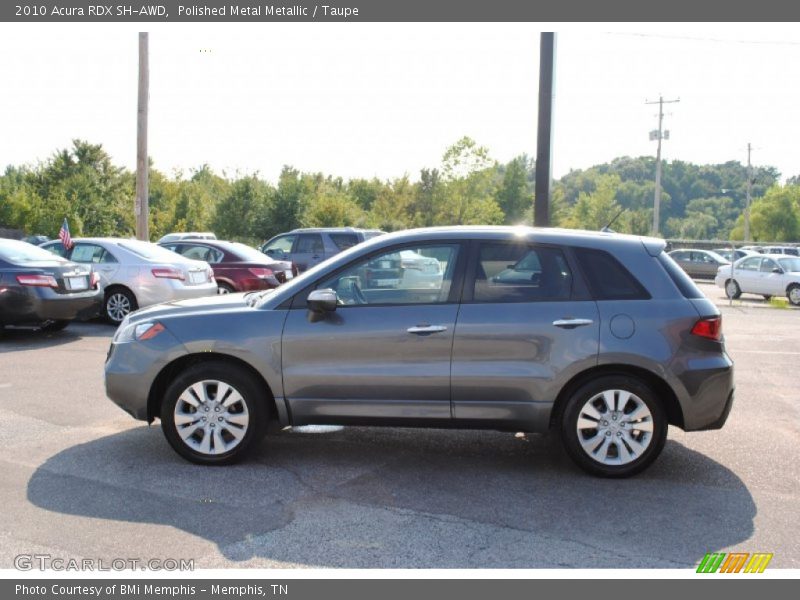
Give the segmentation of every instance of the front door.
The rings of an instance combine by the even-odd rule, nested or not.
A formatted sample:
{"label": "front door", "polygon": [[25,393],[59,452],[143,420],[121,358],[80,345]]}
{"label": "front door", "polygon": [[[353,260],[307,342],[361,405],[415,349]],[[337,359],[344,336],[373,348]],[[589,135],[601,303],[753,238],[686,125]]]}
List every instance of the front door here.
{"label": "front door", "polygon": [[[304,306],[304,299],[298,298],[286,321],[282,344],[282,365],[285,396],[291,411],[293,423],[369,423],[371,419],[393,420],[399,423],[440,422],[450,420],[450,372],[451,350],[458,308],[454,277],[460,267],[461,245],[440,243],[432,245],[405,245],[357,260],[315,287],[336,290],[340,306],[323,318],[317,318]],[[374,265],[389,261],[400,264],[395,259],[403,250],[410,250],[439,263],[441,278],[425,280],[425,287],[416,287],[414,273],[406,277],[402,266],[395,272],[391,286],[382,280],[381,287],[372,286],[370,274]]]}

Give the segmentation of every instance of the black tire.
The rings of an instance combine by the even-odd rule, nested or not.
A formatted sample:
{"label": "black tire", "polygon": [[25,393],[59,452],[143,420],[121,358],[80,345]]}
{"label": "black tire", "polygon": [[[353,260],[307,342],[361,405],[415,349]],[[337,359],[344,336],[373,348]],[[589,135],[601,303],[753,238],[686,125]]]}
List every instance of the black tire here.
{"label": "black tire", "polygon": [[235,288],[229,284],[224,282],[218,282],[218,293],[223,294],[236,293]]}
{"label": "black tire", "polygon": [[54,332],[61,331],[69,325],[70,321],[66,320],[57,320],[48,322],[43,326],[42,326],[41,330],[47,332]]}
{"label": "black tire", "polygon": [[104,300],[103,313],[104,318],[111,324],[118,326],[127,314],[136,310],[138,306],[135,296],[131,291],[123,287],[112,287],[106,291]]}
{"label": "black tire", "polygon": [[[168,387],[161,404],[160,416],[165,437],[174,450],[182,457],[194,463],[204,465],[225,465],[234,463],[244,458],[252,445],[263,438],[267,427],[267,408],[268,396],[261,383],[247,370],[236,365],[215,361],[198,363],[181,372]],[[193,407],[181,399],[181,395],[191,386],[200,382],[206,382],[203,389],[215,397],[207,403],[213,405],[207,412],[210,420],[228,415],[214,412],[219,388],[213,382],[225,383],[241,396],[241,400],[228,407],[234,414],[249,419],[244,430],[236,429],[244,434],[235,445],[220,452],[214,447],[216,438],[198,421],[199,428],[192,424],[185,427],[193,427],[194,434],[187,437],[185,442],[176,423],[176,406],[181,413]],[[236,437],[231,434],[232,424],[219,424],[219,437],[227,436],[222,441],[226,444],[232,444]],[[210,445],[207,453],[198,450],[207,437]],[[199,409],[203,405],[199,404],[195,414],[203,415]],[[215,426],[209,422],[208,427]],[[232,397],[226,393],[226,398]]]}
{"label": "black tire", "polygon": [[728,279],[725,284],[725,291],[728,298],[734,299],[738,299],[741,295],[741,291],[740,287],[736,281],[732,279]]}
{"label": "black tire", "polygon": [[792,305],[796,306],[800,306],[800,285],[797,284],[793,284],[788,287],[786,292],[787,298]]}
{"label": "black tire", "polygon": [[[577,465],[590,474],[603,477],[619,478],[632,476],[644,470],[659,456],[665,444],[668,425],[665,411],[661,402],[652,389],[639,379],[624,375],[606,375],[587,382],[574,392],[567,400],[561,417],[561,438],[567,452]],[[634,396],[619,410],[618,414],[632,414],[639,400],[649,409],[651,432],[640,431],[632,424],[620,425],[626,419],[622,418],[612,424],[611,417],[598,422],[597,429],[587,428],[578,433],[578,422],[585,407],[593,399],[602,405],[601,392],[618,390],[628,392]],[[591,446],[596,437],[598,449],[607,443],[607,463],[590,455],[590,449],[584,449],[583,443]],[[625,440],[630,440],[632,444],[643,444],[645,449],[628,463],[622,453],[633,454],[636,449]],[[610,424],[615,431],[618,426],[623,430],[614,432],[607,428],[601,433],[600,423]],[[619,395],[613,394],[615,406],[619,403]],[[616,460],[620,464],[608,464]]]}

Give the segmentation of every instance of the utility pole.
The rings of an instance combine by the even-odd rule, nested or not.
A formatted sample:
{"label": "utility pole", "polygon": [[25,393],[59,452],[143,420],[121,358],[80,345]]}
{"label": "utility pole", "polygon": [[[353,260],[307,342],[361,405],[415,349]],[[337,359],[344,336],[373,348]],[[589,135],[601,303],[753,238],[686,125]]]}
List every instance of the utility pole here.
{"label": "utility pole", "polygon": [[662,139],[669,139],[669,130],[663,131],[663,104],[668,103],[677,103],[681,99],[669,100],[664,100],[662,96],[659,96],[659,100],[652,102],[646,101],[646,104],[659,104],[658,125],[658,129],[650,132],[650,140],[657,139],[656,179],[655,180],[654,207],[652,235],[656,237],[659,233],[661,189],[661,173],[662,169],[661,158],[661,153]]}
{"label": "utility pole", "polygon": [[138,107],[137,114],[137,159],[135,208],[136,224],[136,237],[140,240],[149,241],[149,166],[147,148],[147,131],[149,87],[149,65],[148,32],[139,32],[139,39]]}
{"label": "utility pole", "polygon": [[747,174],[746,197],[746,201],[744,215],[744,241],[750,241],[750,210],[752,187],[753,182],[751,160],[751,143],[748,142],[747,147]]}
{"label": "utility pole", "polygon": [[546,227],[550,225],[550,217],[549,212],[552,178],[552,123],[554,88],[555,54],[555,32],[542,32],[540,38],[540,59],[537,148],[535,190],[534,203],[534,225],[538,227]]}

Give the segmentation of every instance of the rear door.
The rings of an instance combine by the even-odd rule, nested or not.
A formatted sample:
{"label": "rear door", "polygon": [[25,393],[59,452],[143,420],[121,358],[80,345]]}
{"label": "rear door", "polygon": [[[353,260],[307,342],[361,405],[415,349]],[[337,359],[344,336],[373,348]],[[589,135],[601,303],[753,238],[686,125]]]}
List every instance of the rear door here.
{"label": "rear door", "polygon": [[597,306],[589,296],[584,284],[573,276],[574,270],[564,249],[518,241],[474,242],[453,344],[452,375],[452,405],[455,419],[473,424],[515,426],[525,430],[540,430],[546,428],[553,401],[564,382],[581,370],[596,364],[599,344],[599,322]]}
{"label": "rear door", "polygon": [[302,272],[314,266],[325,259],[325,254],[322,236],[320,233],[302,233],[298,235],[292,253],[292,260],[298,271]]}

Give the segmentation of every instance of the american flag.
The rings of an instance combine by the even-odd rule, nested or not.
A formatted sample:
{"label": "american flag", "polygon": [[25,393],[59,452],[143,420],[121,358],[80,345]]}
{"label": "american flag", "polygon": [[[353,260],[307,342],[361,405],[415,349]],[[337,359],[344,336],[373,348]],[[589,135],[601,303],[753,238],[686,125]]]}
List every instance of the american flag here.
{"label": "american flag", "polygon": [[73,245],[69,230],[67,219],[65,218],[63,222],[60,230],[58,236],[61,241],[63,245],[66,249],[70,249]]}

